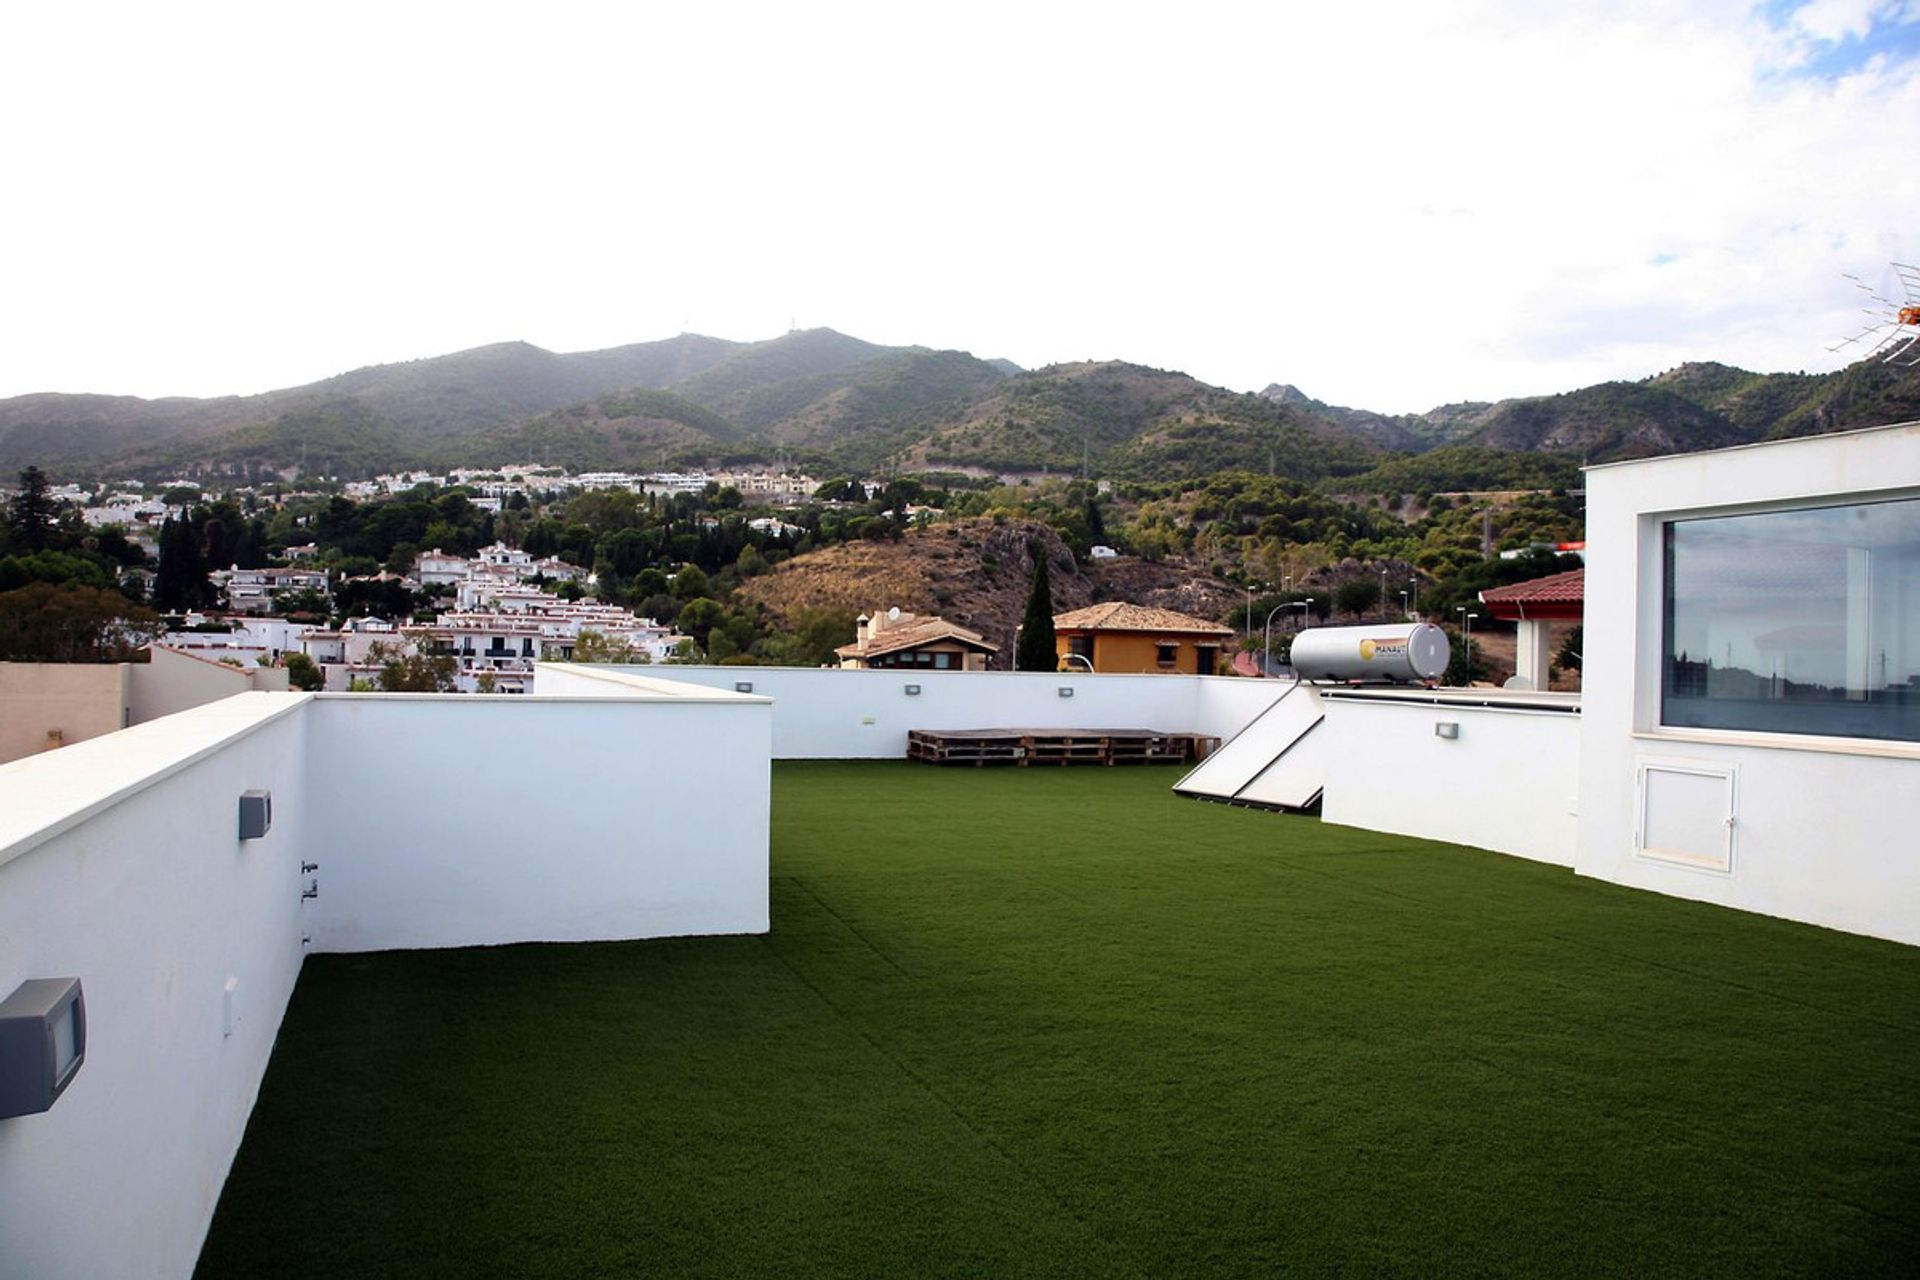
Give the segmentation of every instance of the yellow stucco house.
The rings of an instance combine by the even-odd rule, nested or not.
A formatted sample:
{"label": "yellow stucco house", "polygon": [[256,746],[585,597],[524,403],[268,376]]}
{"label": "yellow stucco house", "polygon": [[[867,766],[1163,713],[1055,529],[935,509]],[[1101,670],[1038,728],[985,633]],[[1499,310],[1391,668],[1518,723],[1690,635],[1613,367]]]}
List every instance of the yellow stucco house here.
{"label": "yellow stucco house", "polygon": [[1094,605],[1055,616],[1053,620],[1061,669],[1091,669],[1097,672],[1213,674],[1219,668],[1222,652],[1234,633],[1226,626],[1168,610],[1118,602]]}

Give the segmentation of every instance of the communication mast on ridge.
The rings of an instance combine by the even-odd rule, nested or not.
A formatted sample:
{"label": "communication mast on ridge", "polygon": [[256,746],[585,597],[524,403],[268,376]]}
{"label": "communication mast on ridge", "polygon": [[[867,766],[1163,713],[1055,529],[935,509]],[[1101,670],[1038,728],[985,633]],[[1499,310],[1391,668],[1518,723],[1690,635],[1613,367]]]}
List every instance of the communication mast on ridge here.
{"label": "communication mast on ridge", "polygon": [[1827,348],[1834,353],[1853,344],[1872,339],[1872,345],[1862,359],[1904,367],[1920,366],[1920,267],[1894,262],[1890,266],[1902,295],[1900,302],[1890,299],[1855,275],[1842,273],[1876,304],[1862,309],[1872,322],[1859,332]]}

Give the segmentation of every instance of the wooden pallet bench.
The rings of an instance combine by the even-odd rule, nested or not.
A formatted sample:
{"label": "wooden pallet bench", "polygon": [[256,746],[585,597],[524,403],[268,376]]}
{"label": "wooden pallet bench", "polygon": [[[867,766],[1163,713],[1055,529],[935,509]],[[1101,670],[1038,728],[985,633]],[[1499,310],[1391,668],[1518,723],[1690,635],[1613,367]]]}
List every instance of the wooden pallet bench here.
{"label": "wooden pallet bench", "polygon": [[1018,733],[986,730],[953,733],[913,730],[908,734],[908,758],[940,764],[1022,763],[1026,748],[1023,740]]}
{"label": "wooden pallet bench", "polygon": [[977,766],[992,764],[1035,765],[1150,763],[1176,763],[1192,759],[1217,743],[1218,739],[1192,734],[1172,734],[1142,729],[981,729],[977,730],[909,730],[907,758],[937,764],[961,764]]}

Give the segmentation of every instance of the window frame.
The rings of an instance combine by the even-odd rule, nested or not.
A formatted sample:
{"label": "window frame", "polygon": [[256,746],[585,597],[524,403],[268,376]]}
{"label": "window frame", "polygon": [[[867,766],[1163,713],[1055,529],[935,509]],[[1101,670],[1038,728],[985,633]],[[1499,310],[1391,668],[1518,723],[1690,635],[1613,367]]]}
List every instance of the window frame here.
{"label": "window frame", "polygon": [[1670,724],[1664,720],[1668,616],[1667,553],[1669,530],[1675,524],[1705,520],[1835,509],[1920,500],[1920,487],[1900,486],[1892,488],[1823,493],[1796,498],[1766,498],[1703,507],[1642,510],[1636,513],[1637,623],[1633,631],[1634,661],[1632,670],[1633,708],[1631,737],[1643,741],[1741,746],[1831,754],[1920,759],[1920,740],[1845,736],[1766,729],[1732,728]]}

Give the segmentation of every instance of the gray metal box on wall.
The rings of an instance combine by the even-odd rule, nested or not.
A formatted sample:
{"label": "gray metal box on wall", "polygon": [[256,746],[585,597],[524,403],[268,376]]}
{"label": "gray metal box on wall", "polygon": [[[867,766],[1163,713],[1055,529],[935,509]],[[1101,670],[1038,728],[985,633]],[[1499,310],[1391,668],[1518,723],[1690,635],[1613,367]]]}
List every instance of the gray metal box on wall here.
{"label": "gray metal box on wall", "polygon": [[270,829],[272,808],[270,792],[263,790],[249,790],[241,794],[239,801],[239,837],[242,841],[263,838]]}
{"label": "gray metal box on wall", "polygon": [[86,1025],[83,992],[79,978],[27,980],[0,1004],[0,1119],[47,1111],[76,1075],[85,1057]]}

